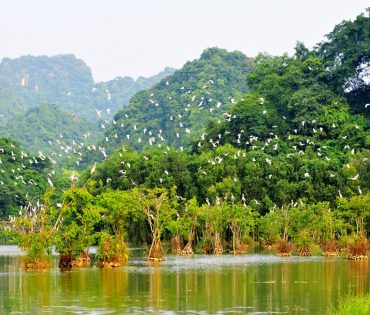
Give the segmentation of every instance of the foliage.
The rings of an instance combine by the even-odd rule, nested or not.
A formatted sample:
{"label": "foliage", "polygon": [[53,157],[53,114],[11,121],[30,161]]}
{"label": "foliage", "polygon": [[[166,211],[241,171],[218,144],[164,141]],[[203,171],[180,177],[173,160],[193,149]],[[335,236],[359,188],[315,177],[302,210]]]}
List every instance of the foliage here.
{"label": "foliage", "polygon": [[[106,230],[111,231],[115,237],[123,242],[127,235],[128,232],[130,236],[135,236],[135,238],[130,240],[134,243],[142,243],[146,240],[145,227],[144,223],[145,219],[144,213],[141,212],[143,207],[138,190],[135,189],[130,191],[112,190],[101,193],[97,199],[97,204],[104,209],[104,214],[101,220]],[[138,226],[142,228],[137,229]]]}
{"label": "foliage", "polygon": [[360,296],[349,296],[342,300],[339,304],[338,308],[336,309],[332,307],[328,310],[328,314],[331,315],[345,315],[349,314],[358,315],[365,315],[369,313],[370,307],[370,293]]}
{"label": "foliage", "polygon": [[220,116],[221,112],[227,112],[235,100],[241,97],[248,89],[245,80],[245,76],[250,70],[251,66],[248,62],[248,58],[239,52],[229,52],[216,48],[211,48],[204,51],[199,59],[187,63],[172,75],[164,79],[149,89],[138,93],[132,97],[128,106],[120,110],[114,117],[116,123],[106,134],[110,141],[106,144],[110,152],[125,142],[136,149],[149,148],[154,144],[174,145],[178,148],[187,145],[204,131],[204,128],[210,120]]}
{"label": "foliage", "polygon": [[24,113],[31,108],[45,102],[58,105],[65,111],[78,115],[89,120],[99,120],[95,110],[102,111],[102,119],[109,119],[120,108],[126,106],[130,97],[140,90],[145,89],[172,73],[174,69],[168,68],[153,77],[145,78],[141,77],[136,80],[129,77],[119,77],[108,82],[94,83],[91,71],[85,63],[73,55],[58,55],[53,57],[43,56],[24,56],[16,59],[4,58],[0,64],[0,80],[1,84],[0,93],[3,105],[2,110],[3,117],[0,121],[0,125],[16,113]]}
{"label": "foliage", "polygon": [[22,150],[18,142],[10,138],[0,138],[0,213],[0,219],[4,219],[17,215],[21,206],[25,206],[30,201],[38,196],[40,197],[47,187],[46,179],[46,175],[50,168],[50,161],[39,156],[33,156],[26,151]]}
{"label": "foliage", "polygon": [[96,256],[99,266],[103,267],[108,266],[118,266],[122,264],[122,262],[127,261],[128,255],[127,248],[123,240],[118,239],[116,235],[112,235],[104,231],[100,233],[99,245]]}
{"label": "foliage", "polygon": [[[206,50],[198,60],[187,63],[184,67],[146,91],[140,92],[133,97],[128,107],[117,113],[104,141],[85,149],[96,154],[83,162],[97,161],[81,173],[80,180],[64,193],[57,189],[52,197],[48,191],[45,198],[50,220],[58,230],[53,241],[59,251],[75,257],[96,240],[96,236],[101,232],[100,253],[103,260],[114,256],[117,246],[124,251],[126,242],[151,243],[148,258],[162,259],[164,254],[161,242],[180,235],[190,244],[188,253],[192,253],[192,245],[208,252],[220,253],[228,243],[236,253],[237,246],[256,240],[263,245],[280,245],[280,251],[290,251],[291,242],[307,253],[311,245],[319,245],[327,251],[336,251],[336,245],[354,234],[359,238],[367,238],[369,232],[370,160],[370,122],[363,101],[366,82],[360,82],[356,89],[342,92],[341,86],[359,74],[357,67],[367,61],[367,39],[361,39],[367,32],[368,17],[360,16],[353,22],[340,24],[328,38],[328,42],[312,50],[299,43],[293,56],[272,56],[261,54],[252,60],[237,52],[230,53],[214,48]],[[21,154],[16,146],[10,146],[9,140],[3,140],[7,184],[1,192],[6,203],[1,209],[16,212],[16,207],[25,204],[12,201],[15,168],[12,163],[16,163]],[[350,54],[353,45],[354,56],[346,56],[340,64],[333,66],[332,59],[338,57],[336,49]],[[33,165],[36,176],[42,176],[47,163]],[[359,112],[353,104],[362,104],[363,110]]]}
{"label": "foliage", "polygon": [[357,236],[362,237],[366,234],[365,229],[366,225],[369,226],[370,214],[370,194],[365,195],[355,196],[349,199],[340,199],[338,205],[338,210],[341,216],[346,218],[346,221],[350,224],[351,232],[354,232]]}
{"label": "foliage", "polygon": [[369,244],[367,238],[363,236],[353,235],[354,236],[350,237],[347,245],[348,246],[348,250],[350,257],[353,257],[366,256],[369,248]]}
{"label": "foliage", "polygon": [[51,256],[51,246],[53,245],[54,241],[52,230],[52,226],[49,215],[49,210],[38,200],[34,203],[29,202],[27,207],[21,208],[18,217],[12,217],[9,223],[5,227],[5,231],[7,231],[9,238],[24,250],[26,249],[27,253],[24,259],[24,264],[26,268],[46,268],[50,267],[52,262]]}
{"label": "foliage", "polygon": [[60,254],[62,256],[69,256],[73,259],[78,258],[83,252],[88,251],[89,246],[95,243],[96,238],[95,225],[100,221],[102,209],[94,204],[94,198],[88,191],[83,188],[72,188],[63,195],[63,203],[59,211],[57,212],[58,216],[55,224],[57,225],[58,229],[55,235],[55,241],[56,249]]}
{"label": "foliage", "polygon": [[[161,244],[161,237],[167,225],[169,225],[170,221],[174,214],[174,209],[171,205],[171,198],[168,198],[168,193],[165,189],[156,188],[154,189],[143,189],[138,192],[140,200],[142,203],[142,210],[146,217],[146,219],[150,229],[152,240],[150,249],[148,255],[148,259],[163,259],[164,254],[164,250]],[[174,187],[171,191],[171,195],[172,199],[175,191]]]}
{"label": "foliage", "polygon": [[64,110],[58,106],[44,103],[25,112],[15,115],[0,129],[0,133],[11,137],[18,140],[26,150],[35,154],[41,151],[45,155],[50,156],[55,162],[64,159],[78,156],[76,151],[81,149],[82,146],[94,143],[101,139],[102,133],[100,128],[94,123],[81,118]]}
{"label": "foliage", "polygon": [[356,17],[355,21],[344,21],[334,27],[333,31],[327,35],[327,40],[318,45],[318,55],[322,58],[325,63],[325,67],[327,70],[327,80],[334,90],[345,95],[350,101],[352,110],[357,113],[365,113],[368,115],[369,111],[363,106],[370,101],[370,88],[369,79],[370,57],[369,51],[370,49],[370,8],[367,8],[367,14],[362,14]]}

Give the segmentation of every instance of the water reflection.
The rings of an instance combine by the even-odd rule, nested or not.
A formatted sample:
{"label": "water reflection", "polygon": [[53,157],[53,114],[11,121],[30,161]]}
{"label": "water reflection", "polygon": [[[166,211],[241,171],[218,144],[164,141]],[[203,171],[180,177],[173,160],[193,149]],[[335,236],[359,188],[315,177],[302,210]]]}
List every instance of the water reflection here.
{"label": "water reflection", "polygon": [[327,259],[319,257],[303,258],[295,257],[281,258],[270,255],[252,255],[236,257],[230,256],[196,256],[192,258],[172,256],[158,265],[148,264],[143,257],[133,257],[127,266],[116,269],[100,269],[96,268],[78,269],[62,273],[56,268],[46,271],[25,272],[19,267],[21,256],[0,256],[0,313],[26,313],[37,314],[41,312],[56,314],[143,314],[151,313],[158,314],[219,314],[230,313],[241,314],[263,312],[273,312],[291,314],[323,314],[329,304],[337,302],[340,297],[350,293],[358,294],[369,292],[369,262],[349,261],[341,258]]}

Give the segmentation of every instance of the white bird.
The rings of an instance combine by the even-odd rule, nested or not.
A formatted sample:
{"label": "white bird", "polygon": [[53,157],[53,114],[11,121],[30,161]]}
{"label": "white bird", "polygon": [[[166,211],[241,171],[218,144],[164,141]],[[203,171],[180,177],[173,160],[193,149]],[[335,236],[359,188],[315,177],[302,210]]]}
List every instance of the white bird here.
{"label": "white bird", "polygon": [[95,172],[96,168],[96,164],[95,162],[90,172],[90,176],[91,175]]}
{"label": "white bird", "polygon": [[357,180],[359,178],[359,174],[358,174],[353,177],[348,179],[353,180]]}
{"label": "white bird", "polygon": [[102,116],[102,111],[100,110],[95,109],[96,113],[99,118]]}
{"label": "white bird", "polygon": [[47,180],[50,186],[53,187],[54,185],[50,178],[47,178]]}
{"label": "white bird", "polygon": [[362,191],[360,187],[361,186],[357,186],[359,194],[362,195]]}

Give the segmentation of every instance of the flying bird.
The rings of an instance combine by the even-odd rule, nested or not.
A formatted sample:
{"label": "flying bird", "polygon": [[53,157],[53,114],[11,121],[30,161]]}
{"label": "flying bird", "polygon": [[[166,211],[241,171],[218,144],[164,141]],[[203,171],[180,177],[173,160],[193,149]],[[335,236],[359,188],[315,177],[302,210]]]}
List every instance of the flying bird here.
{"label": "flying bird", "polygon": [[353,177],[348,179],[353,180],[357,180],[359,178],[359,174],[358,174]]}

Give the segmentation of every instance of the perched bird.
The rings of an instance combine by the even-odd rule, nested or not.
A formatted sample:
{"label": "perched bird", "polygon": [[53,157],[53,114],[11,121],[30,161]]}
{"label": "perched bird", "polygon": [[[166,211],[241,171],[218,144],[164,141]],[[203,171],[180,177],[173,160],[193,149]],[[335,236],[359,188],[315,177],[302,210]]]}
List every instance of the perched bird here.
{"label": "perched bird", "polygon": [[95,162],[90,172],[90,176],[91,175],[95,172],[96,168],[96,164]]}
{"label": "perched bird", "polygon": [[362,195],[362,191],[360,187],[361,186],[357,186],[359,194]]}
{"label": "perched bird", "polygon": [[52,188],[54,185],[50,178],[48,176],[47,181]]}

